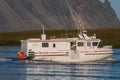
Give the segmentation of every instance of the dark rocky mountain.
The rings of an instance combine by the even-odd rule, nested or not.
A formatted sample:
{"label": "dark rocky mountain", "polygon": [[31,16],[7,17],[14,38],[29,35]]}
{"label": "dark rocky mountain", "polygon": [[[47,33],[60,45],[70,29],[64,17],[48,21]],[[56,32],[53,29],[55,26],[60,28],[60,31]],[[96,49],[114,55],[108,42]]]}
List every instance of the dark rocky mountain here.
{"label": "dark rocky mountain", "polygon": [[82,20],[83,21],[87,24],[87,28],[95,28],[112,27],[116,27],[120,25],[120,22],[115,12],[112,8],[110,2],[107,0],[103,3],[101,1],[97,0],[0,0],[0,31],[15,31],[28,30],[35,29],[33,30],[42,29],[41,24],[44,24],[46,29],[64,29],[77,28],[78,20]]}

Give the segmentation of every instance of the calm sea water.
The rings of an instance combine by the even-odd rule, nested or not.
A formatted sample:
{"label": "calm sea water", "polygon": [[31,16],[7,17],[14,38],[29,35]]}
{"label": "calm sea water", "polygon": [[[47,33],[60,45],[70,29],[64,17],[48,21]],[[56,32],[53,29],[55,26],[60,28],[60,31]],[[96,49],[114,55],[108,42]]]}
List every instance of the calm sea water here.
{"label": "calm sea water", "polygon": [[95,63],[77,64],[64,64],[48,62],[32,61],[21,61],[15,60],[17,51],[21,48],[17,46],[0,46],[0,80],[120,80],[120,49],[115,49],[114,58],[115,56],[116,61],[112,62],[107,62]]}

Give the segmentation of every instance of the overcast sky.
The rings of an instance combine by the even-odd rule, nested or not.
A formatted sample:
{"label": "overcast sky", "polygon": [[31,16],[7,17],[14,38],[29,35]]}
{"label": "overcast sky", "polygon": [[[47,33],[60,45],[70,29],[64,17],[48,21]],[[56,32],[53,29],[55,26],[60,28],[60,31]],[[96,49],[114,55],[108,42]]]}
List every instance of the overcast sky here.
{"label": "overcast sky", "polygon": [[[111,2],[111,6],[112,6],[120,20],[120,0],[108,0]],[[105,0],[100,0],[103,1]]]}

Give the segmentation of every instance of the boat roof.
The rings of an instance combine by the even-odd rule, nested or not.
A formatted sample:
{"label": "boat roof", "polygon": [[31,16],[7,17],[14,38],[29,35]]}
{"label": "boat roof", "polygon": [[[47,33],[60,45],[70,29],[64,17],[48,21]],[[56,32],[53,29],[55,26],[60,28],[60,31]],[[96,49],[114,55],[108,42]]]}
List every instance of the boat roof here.
{"label": "boat roof", "polygon": [[38,38],[34,38],[34,40],[32,37],[31,39],[27,39],[28,42],[70,42],[83,41],[87,41],[98,42],[102,40],[99,39],[85,39],[73,38],[65,38],[53,39],[42,40]]}

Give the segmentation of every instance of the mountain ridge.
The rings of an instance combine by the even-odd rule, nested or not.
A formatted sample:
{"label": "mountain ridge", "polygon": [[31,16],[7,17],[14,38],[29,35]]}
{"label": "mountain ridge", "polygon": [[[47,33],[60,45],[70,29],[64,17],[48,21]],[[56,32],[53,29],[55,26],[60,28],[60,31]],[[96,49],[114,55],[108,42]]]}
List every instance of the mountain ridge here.
{"label": "mountain ridge", "polygon": [[[82,20],[87,24],[87,28],[100,28],[115,27],[120,26],[120,21],[117,16],[115,12],[112,8],[110,2],[107,0],[103,3],[101,1],[97,0],[67,0],[68,1],[68,5],[66,2],[66,0],[2,0],[0,2],[0,31],[16,31],[31,30],[35,30],[42,29],[41,23],[42,24],[45,26],[45,29],[73,29],[78,28],[78,24],[77,20]],[[72,14],[71,12],[72,10]]]}

